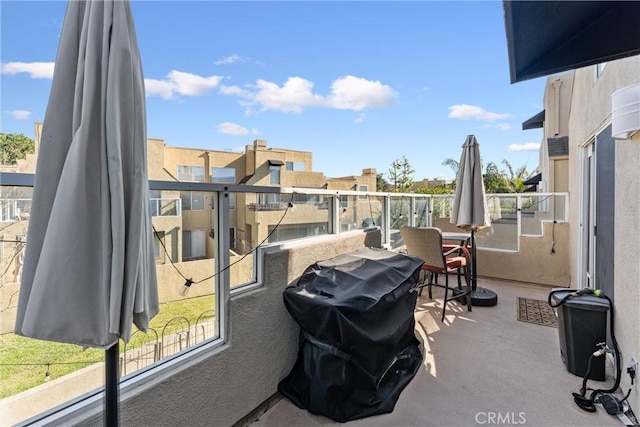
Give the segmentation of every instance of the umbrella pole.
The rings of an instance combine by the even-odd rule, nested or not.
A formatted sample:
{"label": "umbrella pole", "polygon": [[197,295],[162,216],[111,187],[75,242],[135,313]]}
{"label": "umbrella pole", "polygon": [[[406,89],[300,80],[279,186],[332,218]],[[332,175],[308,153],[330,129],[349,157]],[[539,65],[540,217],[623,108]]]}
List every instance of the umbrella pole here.
{"label": "umbrella pole", "polygon": [[472,227],[470,235],[471,235],[472,254],[473,252],[472,261],[471,286],[471,302],[473,306],[493,306],[497,304],[497,295],[494,291],[481,287],[477,287],[477,251],[475,235],[475,231]]}
{"label": "umbrella pole", "polygon": [[115,427],[119,426],[119,340],[117,340],[115,344],[105,351],[105,397],[104,420],[104,427]]}
{"label": "umbrella pole", "polygon": [[472,261],[472,291],[475,291],[477,288],[477,257],[475,237],[475,232],[473,228],[471,230],[471,236],[472,254],[473,252]]}

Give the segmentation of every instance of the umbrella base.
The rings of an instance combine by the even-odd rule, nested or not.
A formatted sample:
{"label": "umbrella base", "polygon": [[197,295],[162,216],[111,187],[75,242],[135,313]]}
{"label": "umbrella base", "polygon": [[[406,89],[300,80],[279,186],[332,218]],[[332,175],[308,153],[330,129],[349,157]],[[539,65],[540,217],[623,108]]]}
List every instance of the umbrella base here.
{"label": "umbrella base", "polygon": [[[479,287],[471,291],[471,302],[472,306],[481,306],[488,307],[497,305],[498,297],[495,292],[485,288]],[[466,304],[466,297],[463,296],[456,298],[457,301],[464,305]],[[467,289],[464,285],[462,291],[454,288],[454,294],[462,293]]]}

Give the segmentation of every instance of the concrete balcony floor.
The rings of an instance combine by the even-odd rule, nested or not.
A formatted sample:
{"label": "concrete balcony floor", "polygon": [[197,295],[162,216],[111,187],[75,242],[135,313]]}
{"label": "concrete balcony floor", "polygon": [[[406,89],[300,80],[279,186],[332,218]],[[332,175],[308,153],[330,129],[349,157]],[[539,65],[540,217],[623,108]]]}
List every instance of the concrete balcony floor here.
{"label": "concrete balcony floor", "polygon": [[[429,300],[426,289],[418,301],[416,309],[416,333],[424,344],[424,362],[418,373],[402,393],[392,413],[357,420],[345,423],[354,426],[467,426],[487,424],[525,424],[531,426],[593,426],[622,425],[616,416],[611,416],[598,404],[596,413],[588,413],[575,406],[571,393],[579,391],[583,379],[568,372],[560,358],[558,332],[556,328],[517,321],[517,297],[546,300],[550,287],[480,278],[479,285],[497,292],[499,298],[497,307],[473,307],[473,312],[468,312],[465,306],[450,303],[444,324],[440,321],[442,302],[442,290],[434,287],[434,300]],[[329,419],[298,408],[284,397],[256,420],[251,427],[315,426],[339,424]],[[600,382],[589,380],[588,387],[605,389],[611,387],[612,381]],[[498,423],[498,415],[502,416],[502,422]],[[490,423],[491,413],[496,414]]]}

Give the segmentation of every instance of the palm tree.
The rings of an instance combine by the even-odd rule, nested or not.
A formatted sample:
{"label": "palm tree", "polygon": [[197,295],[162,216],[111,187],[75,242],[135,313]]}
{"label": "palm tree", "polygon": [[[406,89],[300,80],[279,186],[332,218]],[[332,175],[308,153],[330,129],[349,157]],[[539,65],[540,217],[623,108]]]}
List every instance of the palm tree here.
{"label": "palm tree", "polygon": [[459,169],[459,163],[457,160],[450,158],[446,158],[441,164],[441,165],[450,167],[456,176],[457,176]]}
{"label": "palm tree", "polygon": [[529,178],[530,174],[527,170],[527,165],[522,166],[514,170],[510,163],[506,159],[502,159],[502,163],[506,166],[509,173],[508,179],[509,185],[512,191],[516,193],[521,193],[528,187],[523,184]]}

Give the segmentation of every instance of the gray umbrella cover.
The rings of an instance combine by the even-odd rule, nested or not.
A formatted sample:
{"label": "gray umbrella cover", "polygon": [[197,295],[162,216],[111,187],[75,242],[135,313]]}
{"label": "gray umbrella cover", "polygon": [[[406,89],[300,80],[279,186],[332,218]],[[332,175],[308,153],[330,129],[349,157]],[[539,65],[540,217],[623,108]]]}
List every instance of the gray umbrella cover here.
{"label": "gray umbrella cover", "polygon": [[456,185],[456,189],[451,214],[450,223],[454,224],[458,227],[468,230],[477,230],[486,227],[490,225],[489,217],[482,172],[479,147],[479,143],[474,135],[468,135],[464,144],[459,166]]}
{"label": "gray umbrella cover", "polygon": [[24,336],[91,347],[110,348],[120,338],[129,341],[133,322],[140,330],[146,330],[150,319],[159,311],[152,229],[148,200],[145,93],[141,63],[129,2],[116,0],[83,2],[70,0],[68,4],[59,46],[50,96],[45,117],[37,165],[15,332]]}

